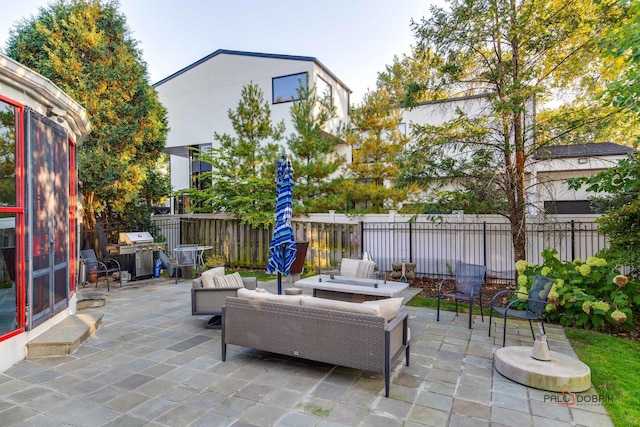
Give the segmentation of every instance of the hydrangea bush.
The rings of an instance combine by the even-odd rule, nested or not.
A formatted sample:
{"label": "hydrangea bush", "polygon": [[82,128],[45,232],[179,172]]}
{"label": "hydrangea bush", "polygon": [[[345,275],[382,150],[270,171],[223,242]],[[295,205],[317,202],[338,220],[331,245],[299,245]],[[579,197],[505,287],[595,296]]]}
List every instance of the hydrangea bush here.
{"label": "hydrangea bush", "polygon": [[555,249],[545,249],[541,254],[544,261],[542,265],[530,264],[523,260],[516,261],[516,269],[518,273],[516,296],[521,298],[526,296],[532,284],[534,276],[538,274],[554,279],[554,283],[548,297],[548,303],[545,309],[548,320],[558,322],[564,326],[573,326],[588,329],[603,329],[607,324],[626,329],[633,328],[633,315],[640,311],[640,280],[630,279],[622,274],[614,265],[603,258],[591,257],[584,261],[576,258],[573,262],[560,260]]}

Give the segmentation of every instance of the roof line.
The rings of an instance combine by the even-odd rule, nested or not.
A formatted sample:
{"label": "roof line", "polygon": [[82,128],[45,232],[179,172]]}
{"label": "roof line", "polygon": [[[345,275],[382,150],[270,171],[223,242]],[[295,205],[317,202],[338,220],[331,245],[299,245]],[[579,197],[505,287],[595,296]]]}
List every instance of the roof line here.
{"label": "roof line", "polygon": [[443,103],[462,101],[475,99],[486,98],[491,95],[487,93],[478,94],[468,95],[456,97],[447,98],[439,100],[435,100],[423,101],[416,104],[416,106],[429,105]]}
{"label": "roof line", "polygon": [[340,79],[315,57],[293,55],[277,54],[273,54],[254,52],[239,51],[233,50],[219,49],[170,75],[151,85],[154,87],[161,85],[174,78],[184,73],[217,56],[222,54],[257,57],[262,58],[281,59],[301,61],[314,62],[328,73],[335,81],[341,85],[350,93],[352,93],[351,89],[343,83]]}

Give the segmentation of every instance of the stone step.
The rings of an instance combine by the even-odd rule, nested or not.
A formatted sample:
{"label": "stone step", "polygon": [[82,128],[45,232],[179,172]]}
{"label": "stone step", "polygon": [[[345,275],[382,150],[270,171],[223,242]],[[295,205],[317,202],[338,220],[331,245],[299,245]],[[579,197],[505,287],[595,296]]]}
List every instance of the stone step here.
{"label": "stone step", "polygon": [[94,334],[101,322],[103,314],[99,313],[79,313],[73,316],[69,316],[54,326],[31,341],[27,345],[27,358],[55,356],[62,356],[71,354],[85,341]]}
{"label": "stone step", "polygon": [[85,292],[81,293],[78,293],[77,309],[80,310],[91,308],[102,307],[105,305],[105,298],[103,294],[98,292]]}

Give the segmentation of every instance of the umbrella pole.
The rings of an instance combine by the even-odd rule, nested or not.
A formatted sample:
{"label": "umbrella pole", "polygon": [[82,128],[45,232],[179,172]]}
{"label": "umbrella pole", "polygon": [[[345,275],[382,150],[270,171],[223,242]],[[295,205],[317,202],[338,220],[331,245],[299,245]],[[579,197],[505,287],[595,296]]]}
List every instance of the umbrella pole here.
{"label": "umbrella pole", "polygon": [[279,270],[277,274],[277,290],[279,295],[282,294],[282,274]]}
{"label": "umbrella pole", "polygon": [[[277,275],[278,283],[278,294],[281,295],[282,293],[282,275],[280,271],[278,271],[278,277]],[[284,259],[286,250],[284,246],[281,248],[282,254],[282,259]]]}

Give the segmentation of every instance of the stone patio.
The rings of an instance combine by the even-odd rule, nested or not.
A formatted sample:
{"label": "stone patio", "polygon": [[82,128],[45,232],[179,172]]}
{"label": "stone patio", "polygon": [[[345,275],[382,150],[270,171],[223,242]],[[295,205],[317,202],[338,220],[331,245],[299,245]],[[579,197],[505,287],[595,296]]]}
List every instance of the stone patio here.
{"label": "stone patio", "polygon": [[[562,406],[548,401],[554,393],[528,388],[503,377],[492,366],[494,352],[502,343],[501,326],[494,325],[493,337],[488,337],[488,319],[475,318],[472,331],[467,328],[467,317],[441,311],[441,322],[435,322],[435,310],[409,307],[411,335],[411,367],[398,362],[394,367],[390,398],[384,398],[384,381],[382,375],[276,355],[230,345],[227,362],[220,360],[220,330],[205,329],[207,317],[190,316],[190,282],[182,281],[176,285],[170,277],[131,282],[121,288],[112,286],[110,293],[99,289],[105,297],[105,306],[81,310],[102,315],[102,322],[93,336],[71,355],[24,360],[0,374],[0,419],[3,426],[75,425],[80,426],[372,426],[613,426],[604,406]],[[528,323],[509,323],[507,345],[533,345]],[[551,349],[576,357],[560,326],[547,326],[547,334]],[[275,281],[261,286],[275,290]],[[593,389],[582,394],[596,394]]]}

